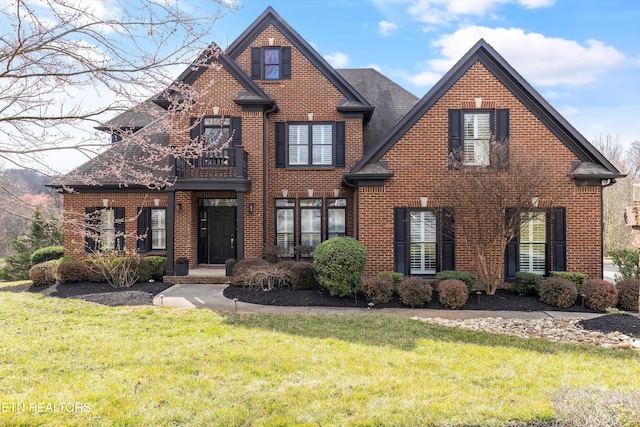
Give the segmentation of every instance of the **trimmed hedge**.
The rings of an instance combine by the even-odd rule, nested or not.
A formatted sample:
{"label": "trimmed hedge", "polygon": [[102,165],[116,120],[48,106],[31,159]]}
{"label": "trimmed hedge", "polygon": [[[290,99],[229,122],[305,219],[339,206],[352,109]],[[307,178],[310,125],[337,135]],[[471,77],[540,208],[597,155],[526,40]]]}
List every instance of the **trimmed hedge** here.
{"label": "trimmed hedge", "polygon": [[615,286],[611,283],[603,280],[595,279],[590,279],[585,281],[581,288],[582,293],[585,295],[585,305],[589,308],[598,311],[604,311],[608,308],[614,308],[617,304],[618,292]]}
{"label": "trimmed hedge", "polygon": [[638,310],[640,286],[640,279],[626,278],[617,282],[616,285],[618,292],[618,305],[622,308],[628,310]]}
{"label": "trimmed hedge", "polygon": [[43,286],[55,282],[55,274],[57,265],[49,262],[45,262],[34,265],[29,271],[29,277],[35,286]]}
{"label": "trimmed hedge", "polygon": [[401,300],[405,305],[409,305],[413,308],[416,306],[422,306],[431,301],[432,297],[432,286],[426,279],[414,276],[404,278],[398,286],[398,294]]}
{"label": "trimmed hedge", "polygon": [[362,285],[362,290],[367,300],[375,304],[381,304],[388,303],[393,297],[395,287],[393,281],[389,278],[377,276],[379,277],[370,277],[365,280]]}
{"label": "trimmed hedge", "polygon": [[551,271],[549,273],[549,277],[554,277],[563,278],[568,280],[578,285],[582,285],[588,277],[587,274],[578,272]]}
{"label": "trimmed hedge", "polygon": [[456,279],[447,279],[438,283],[439,302],[444,305],[452,309],[458,309],[463,307],[466,303],[469,295],[467,286],[463,281]]}
{"label": "trimmed hedge", "polygon": [[437,273],[435,277],[437,284],[445,280],[453,279],[458,280],[464,282],[466,286],[469,294],[474,291],[477,279],[476,275],[463,271],[446,270]]}
{"label": "trimmed hedge", "polygon": [[515,275],[515,281],[511,284],[510,291],[519,295],[522,296],[530,295],[537,296],[539,295],[540,287],[542,282],[542,278],[539,274],[527,272],[517,272]]}
{"label": "trimmed hedge", "polygon": [[567,279],[560,277],[551,277],[543,280],[542,281],[539,292],[541,301],[542,301],[548,304],[562,308],[567,308],[574,304],[578,295],[575,283]]}
{"label": "trimmed hedge", "polygon": [[30,259],[32,265],[39,264],[51,260],[57,260],[64,256],[63,246],[49,246],[38,249],[31,254]]}
{"label": "trimmed hedge", "polygon": [[283,261],[277,264],[281,268],[285,270],[289,283],[293,289],[304,290],[313,289],[317,280],[315,278],[316,274],[315,269],[312,263],[305,261],[296,261],[290,260],[288,261]]}
{"label": "trimmed hedge", "polygon": [[330,294],[334,296],[339,296],[354,295],[359,289],[361,280],[363,276],[366,263],[367,254],[366,249],[360,242],[350,237],[338,237],[324,241],[317,246],[314,252],[314,259],[313,264],[316,269],[318,279],[321,285],[329,290]]}
{"label": "trimmed hedge", "polygon": [[87,266],[83,262],[79,261],[66,261],[59,264],[56,271],[56,275],[58,279],[61,283],[66,283],[79,282],[87,280],[88,275]]}
{"label": "trimmed hedge", "polygon": [[162,281],[166,273],[166,264],[167,262],[166,257],[160,256],[149,256],[145,258],[150,270],[150,274],[151,278],[155,281]]}

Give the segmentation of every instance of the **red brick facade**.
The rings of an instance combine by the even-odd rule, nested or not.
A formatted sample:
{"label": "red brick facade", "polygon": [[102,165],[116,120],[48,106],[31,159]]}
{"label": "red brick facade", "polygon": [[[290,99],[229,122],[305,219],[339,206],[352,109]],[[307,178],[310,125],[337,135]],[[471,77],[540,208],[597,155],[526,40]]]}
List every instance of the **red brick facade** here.
{"label": "red brick facade", "polygon": [[[601,188],[597,186],[578,186],[569,176],[572,163],[582,160],[481,62],[476,62],[460,75],[422,116],[416,119],[390,148],[379,157],[393,175],[381,185],[362,185],[357,189],[344,184],[343,178],[363,157],[363,128],[366,124],[364,114],[345,114],[337,108],[349,94],[317,66],[319,59],[310,58],[300,49],[301,41],[292,39],[276,25],[270,24],[251,36],[233,59],[247,75],[252,68],[251,48],[268,46],[291,47],[291,78],[255,81],[277,104],[277,112],[244,107],[235,101],[246,88],[225,67],[212,67],[200,74],[191,85],[198,97],[188,112],[174,114],[172,122],[182,133],[171,136],[171,145],[185,145],[189,140],[189,118],[217,114],[242,118],[242,145],[248,156],[248,171],[250,190],[244,193],[244,203],[236,208],[243,214],[244,252],[239,257],[261,257],[264,247],[276,244],[275,217],[275,200],[284,197],[298,201],[310,197],[323,199],[322,236],[326,236],[326,199],[338,197],[347,199],[347,234],[358,238],[368,250],[367,275],[394,270],[394,207],[420,208],[420,197],[428,197],[428,207],[450,207],[442,182],[456,178],[456,171],[448,169],[448,113],[450,109],[473,108],[475,98],[482,98],[482,108],[510,110],[510,155],[512,159],[539,158],[545,166],[540,172],[552,177],[553,184],[540,196],[541,200],[563,194],[560,205],[566,208],[566,270],[586,273],[591,277],[602,277],[601,221]],[[345,167],[276,167],[276,122],[345,122]],[[175,190],[174,205],[167,207],[175,212],[173,257],[189,257],[192,267],[198,263],[198,200],[212,198],[235,199],[240,195],[235,191],[223,190],[212,183],[209,189]],[[101,207],[105,198],[109,207],[124,207],[127,213],[126,234],[136,234],[135,211],[142,206],[154,206],[158,198],[160,206],[167,206],[171,201],[166,191],[133,192],[121,188],[112,192],[67,194],[64,198],[66,214],[82,220],[86,207]],[[475,271],[474,258],[462,234],[455,235],[455,265],[458,270]],[[68,221],[65,230],[65,255],[80,256],[84,254],[82,231],[73,228],[77,221]],[[473,221],[462,207],[456,213],[456,222]],[[126,240],[126,249],[135,250],[135,238]],[[296,235],[300,232],[299,209],[296,209]]]}

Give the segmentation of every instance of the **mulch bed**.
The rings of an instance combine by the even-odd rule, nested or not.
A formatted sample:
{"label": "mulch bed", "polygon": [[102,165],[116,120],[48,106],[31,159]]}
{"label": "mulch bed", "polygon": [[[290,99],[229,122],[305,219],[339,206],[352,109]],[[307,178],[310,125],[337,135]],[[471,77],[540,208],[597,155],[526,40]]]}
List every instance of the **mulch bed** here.
{"label": "mulch bed", "polygon": [[[280,306],[312,306],[335,307],[350,307],[369,308],[368,302],[361,293],[356,297],[332,297],[326,289],[318,288],[310,290],[294,290],[290,288],[275,288],[269,291],[230,285],[224,291],[224,295],[230,299],[236,298],[240,301],[257,304]],[[539,311],[559,311],[579,313],[600,313],[584,307],[580,298],[574,305],[566,309],[561,309],[542,302],[538,297],[530,296],[521,296],[500,288],[495,295],[488,295],[481,291],[470,296],[463,310],[512,311],[534,312]],[[626,314],[611,314],[592,319],[579,321],[579,324],[585,329],[608,333],[617,331],[629,336],[640,338],[640,318],[637,311]],[[377,304],[372,307],[373,310],[381,308],[409,308],[396,297],[387,304]],[[432,300],[422,308],[437,310],[451,310],[439,303],[437,292],[434,292]]]}
{"label": "mulch bed", "polygon": [[[152,305],[153,297],[173,285],[165,282],[154,282],[138,283],[129,288],[114,288],[107,283],[80,282],[45,286],[35,286],[28,284],[2,288],[0,292],[33,292],[61,298],[77,298],[109,306],[140,305]],[[250,303],[283,306],[365,307],[370,307],[362,294],[357,299],[350,297],[343,298],[331,296],[325,289],[295,290],[288,288],[276,288],[270,291],[265,291],[231,285],[224,290],[224,295],[228,298]],[[596,313],[582,306],[581,301],[565,310],[541,302],[537,297],[517,295],[502,289],[492,296],[482,293],[470,295],[464,310],[513,311],[560,311]],[[629,314],[611,314],[579,322],[584,329],[608,333],[616,331],[640,339],[640,319],[635,311]],[[387,304],[379,304],[372,306],[373,310],[386,307],[407,308],[399,299],[395,298]],[[434,292],[432,300],[425,308],[437,310],[450,310],[438,302],[438,294]]]}

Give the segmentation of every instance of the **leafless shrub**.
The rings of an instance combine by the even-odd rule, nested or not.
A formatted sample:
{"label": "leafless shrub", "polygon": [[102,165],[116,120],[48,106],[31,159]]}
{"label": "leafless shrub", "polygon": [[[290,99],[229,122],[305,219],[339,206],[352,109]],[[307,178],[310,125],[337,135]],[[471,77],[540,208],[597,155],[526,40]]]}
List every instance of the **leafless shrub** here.
{"label": "leafless shrub", "polygon": [[255,288],[261,288],[270,290],[276,287],[284,286],[288,284],[289,275],[287,270],[276,265],[266,265],[259,268],[249,270],[240,277],[236,278],[236,280],[240,279],[243,286]]}

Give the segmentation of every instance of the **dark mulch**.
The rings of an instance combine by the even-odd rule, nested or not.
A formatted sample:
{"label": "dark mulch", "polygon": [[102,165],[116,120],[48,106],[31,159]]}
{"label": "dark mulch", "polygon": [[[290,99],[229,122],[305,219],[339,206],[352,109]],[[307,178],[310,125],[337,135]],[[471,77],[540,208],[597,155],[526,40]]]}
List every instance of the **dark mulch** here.
{"label": "dark mulch", "polygon": [[[368,303],[361,293],[357,298],[331,296],[326,289],[318,288],[310,290],[294,290],[290,288],[275,288],[269,291],[230,285],[224,291],[224,295],[231,299],[236,298],[240,301],[257,304],[280,306],[314,306],[337,307],[353,307],[368,308]],[[471,294],[463,310],[511,311],[523,311],[527,312],[544,311],[559,311],[593,313],[597,312],[584,307],[580,298],[577,303],[566,309],[561,309],[547,304],[532,296],[521,296],[500,288],[495,295],[488,295],[483,292]],[[617,331],[633,337],[640,338],[640,319],[635,311],[630,314],[612,314],[603,316],[590,320],[584,320],[578,323],[585,329],[607,333]],[[373,306],[374,310],[380,308],[409,308],[396,297],[387,304],[377,304]],[[437,310],[450,310],[438,302],[438,292],[434,292],[432,300],[422,308]]]}
{"label": "dark mulch", "polygon": [[153,282],[137,283],[128,288],[114,288],[109,283],[81,282],[72,283],[56,284],[45,286],[36,286],[29,284],[7,287],[0,289],[0,291],[17,292],[32,292],[62,298],[76,298],[110,306],[137,305],[153,305],[153,297],[173,285],[171,283],[159,282]]}

